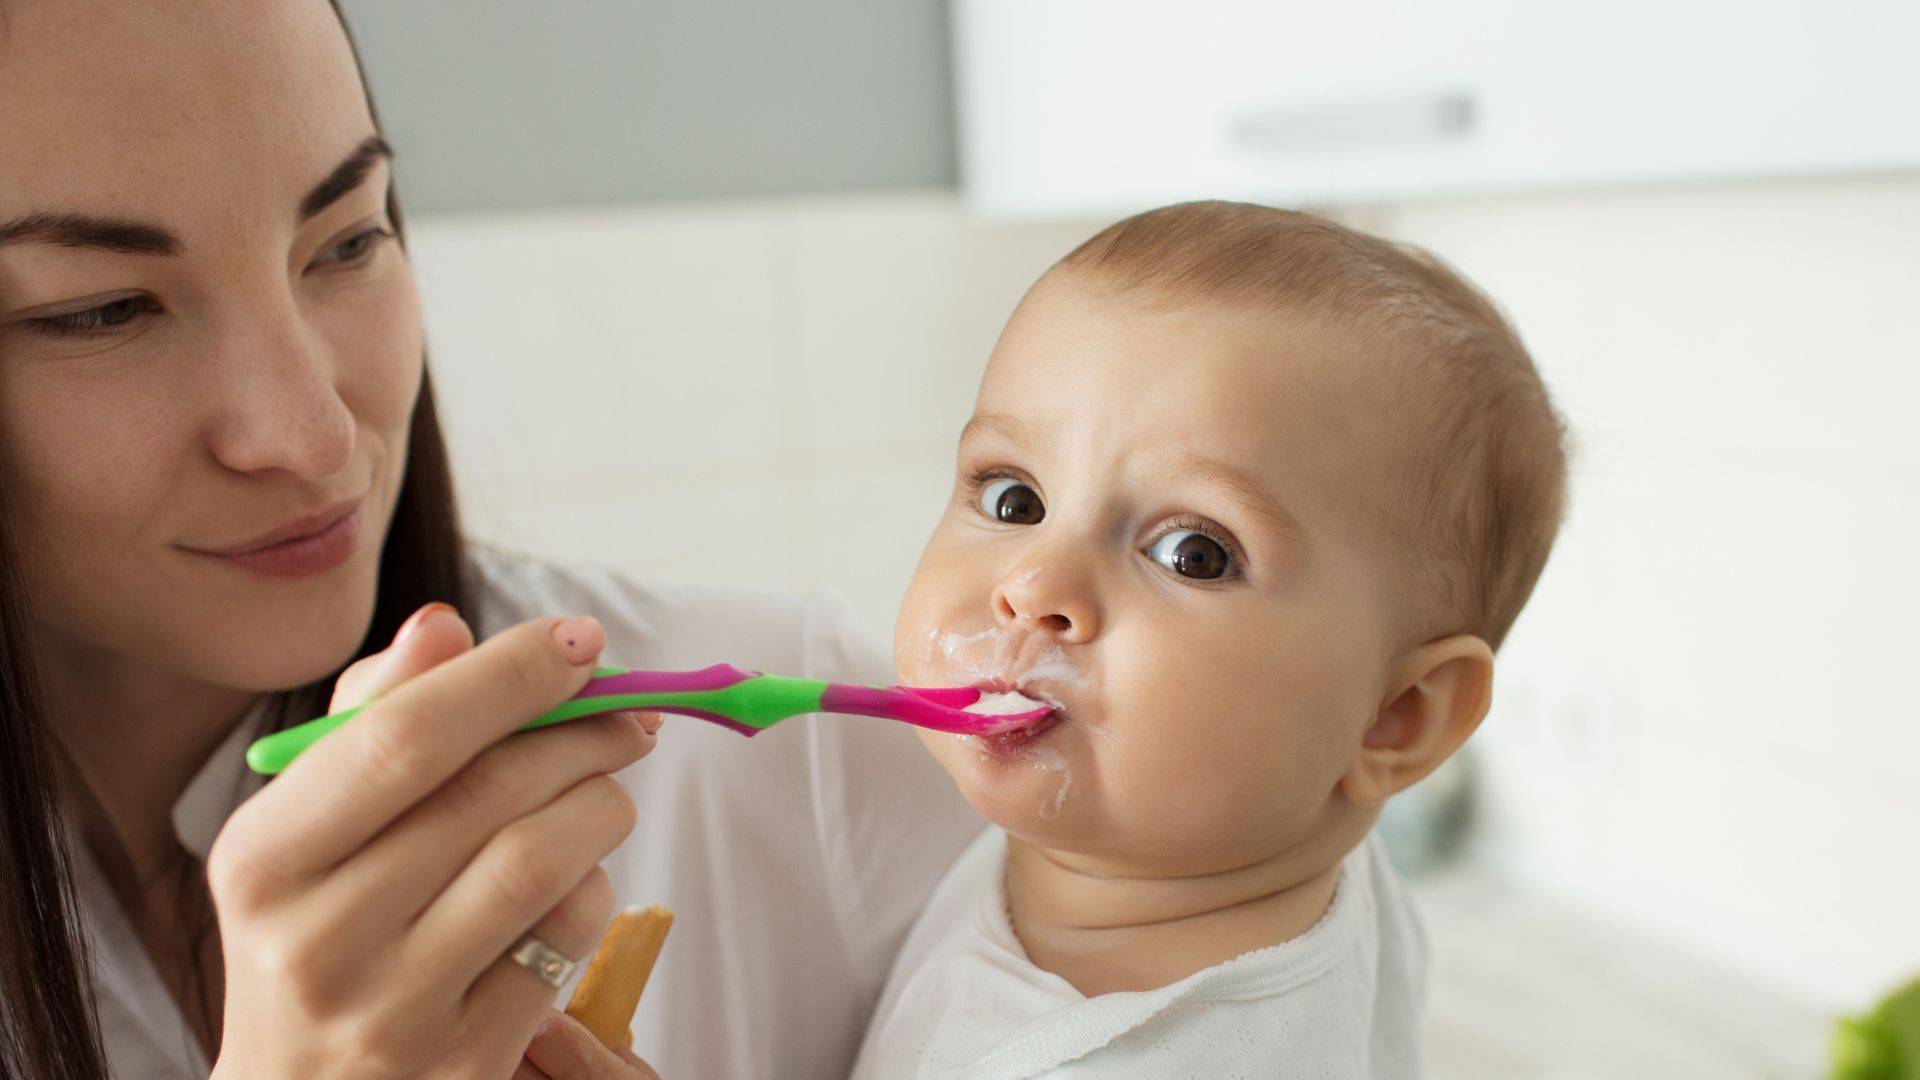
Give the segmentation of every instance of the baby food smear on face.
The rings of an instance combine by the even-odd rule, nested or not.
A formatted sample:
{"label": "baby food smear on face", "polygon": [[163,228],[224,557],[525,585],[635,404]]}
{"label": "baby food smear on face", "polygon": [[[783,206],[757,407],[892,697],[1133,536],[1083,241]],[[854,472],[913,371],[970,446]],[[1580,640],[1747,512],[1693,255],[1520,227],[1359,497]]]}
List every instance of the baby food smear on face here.
{"label": "baby food smear on face", "polygon": [[1058,818],[1072,783],[1072,776],[1064,756],[1058,749],[1047,746],[1033,748],[1031,756],[1035,768],[1056,774],[1060,777],[1060,782],[1052,799],[1040,805],[1038,809],[1039,816],[1044,819]]}
{"label": "baby food smear on face", "polygon": [[1085,677],[1073,664],[1058,644],[1047,644],[1035,651],[1024,647],[1041,643],[996,627],[966,635],[928,627],[920,641],[920,660],[924,665],[940,669],[958,684],[1008,679],[1021,683],[1044,682],[1061,689],[1076,687],[1085,682]]}
{"label": "baby food smear on face", "polygon": [[965,711],[987,716],[1012,715],[1050,706],[1053,711],[1036,722],[996,734],[957,736],[978,752],[982,763],[999,761],[1002,767],[1027,767],[1056,779],[1053,790],[1036,808],[1039,818],[1052,820],[1061,816],[1074,780],[1065,754],[1050,742],[1049,734],[1068,720],[1066,706],[1052,692],[1077,693],[1090,681],[1059,644],[995,627],[971,634],[948,632],[938,626],[928,626],[913,638],[903,638],[897,647],[903,657],[917,651],[921,665],[939,671],[941,680],[964,686],[969,681],[981,689],[981,697]]}

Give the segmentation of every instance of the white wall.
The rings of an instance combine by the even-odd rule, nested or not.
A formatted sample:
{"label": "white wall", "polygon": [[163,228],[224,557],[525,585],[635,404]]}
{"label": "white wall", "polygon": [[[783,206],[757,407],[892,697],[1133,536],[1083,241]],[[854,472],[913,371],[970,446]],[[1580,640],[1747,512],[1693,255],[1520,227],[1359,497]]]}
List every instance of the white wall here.
{"label": "white wall", "polygon": [[[1920,966],[1920,710],[1910,693],[1920,581],[1908,554],[1920,529],[1920,329],[1920,180],[1662,192],[1395,208],[1366,216],[1372,227],[1434,246],[1503,300],[1528,340],[1582,440],[1573,516],[1537,598],[1505,650],[1497,708],[1481,737],[1492,799],[1484,848],[1506,872],[1826,1005],[1851,1006]],[[419,220],[413,229],[436,367],[474,532],[535,551],[620,565],[653,578],[840,590],[877,634],[889,630],[894,603],[948,487],[951,449],[993,336],[1025,285],[1094,226],[984,226],[968,223],[951,193],[925,193]]]}
{"label": "white wall", "polygon": [[1920,666],[1920,573],[1914,560],[1920,509],[1920,179],[1639,193],[1399,208],[1383,215],[1385,231],[1441,251],[1502,301],[1515,319],[1582,441],[1570,521],[1534,601],[1506,650],[1496,708],[1482,739],[1494,790],[1490,851],[1526,879],[1671,935],[1824,1002],[1852,1006],[1920,971],[1920,707],[1912,688]]}
{"label": "white wall", "polygon": [[894,608],[951,483],[953,450],[988,352],[1007,314],[1031,280],[1091,229],[969,226],[947,192],[885,196],[701,204],[419,219],[410,234],[427,311],[430,350],[473,532],[515,547],[624,567],[654,579],[713,582],[793,590],[833,587],[876,633],[890,634]]}

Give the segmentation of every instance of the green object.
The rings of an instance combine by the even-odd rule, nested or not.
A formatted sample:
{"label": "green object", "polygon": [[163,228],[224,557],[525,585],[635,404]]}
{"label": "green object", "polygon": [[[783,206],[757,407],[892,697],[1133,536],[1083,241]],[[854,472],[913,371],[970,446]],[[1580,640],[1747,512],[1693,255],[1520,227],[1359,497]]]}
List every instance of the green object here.
{"label": "green object", "polygon": [[1841,1019],[1834,1032],[1832,1080],[1920,1080],[1920,979],[1916,979],[1890,995],[1866,1015]]}
{"label": "green object", "polygon": [[[627,709],[665,711],[697,716],[750,736],[794,715],[822,711],[822,698],[832,684],[824,681],[752,673],[722,665],[696,672],[646,672],[600,667],[580,694],[543,713],[517,730],[526,731],[581,717]],[[358,714],[365,705],[338,712],[262,738],[249,745],[245,761],[257,773],[277,775],[310,746]]]}

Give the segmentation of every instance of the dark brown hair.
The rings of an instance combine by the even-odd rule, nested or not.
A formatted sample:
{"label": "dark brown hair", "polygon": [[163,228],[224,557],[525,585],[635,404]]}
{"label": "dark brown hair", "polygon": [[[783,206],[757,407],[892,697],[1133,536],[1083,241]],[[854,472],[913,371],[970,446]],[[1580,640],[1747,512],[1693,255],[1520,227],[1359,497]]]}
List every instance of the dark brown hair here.
{"label": "dark brown hair", "polygon": [[1398,554],[1416,590],[1408,631],[1423,640],[1455,632],[1474,633],[1497,649],[1524,605],[1544,567],[1563,516],[1567,470],[1566,429],[1519,337],[1488,298],[1446,263],[1419,248],[1373,237],[1314,215],[1245,203],[1209,201],[1178,204],[1135,215],[1103,230],[1059,261],[1058,267],[1124,290],[1145,290],[1173,302],[1217,301],[1297,314],[1366,338],[1380,364],[1379,391],[1390,405],[1395,444],[1389,474],[1364,487],[1380,504],[1372,516],[1385,547]]}
{"label": "dark brown hair", "polygon": [[[31,598],[20,581],[6,527],[4,489],[0,489],[0,863],[8,874],[0,887],[0,1080],[105,1080],[108,1074],[94,1007],[87,943],[79,921],[71,874],[73,854],[66,849],[50,756],[55,724],[40,707],[26,627]],[[465,607],[464,558],[449,462],[435,408],[430,377],[424,374],[411,421],[406,470],[380,560],[377,597],[370,629],[355,656],[373,652],[392,637],[408,614],[433,599]],[[196,970],[202,940],[216,930],[203,876],[188,880],[194,892],[185,929],[201,1009],[209,1030],[217,1030],[218,1003],[207,1000],[205,972]],[[333,676],[277,696],[264,727],[274,729],[318,712]],[[390,191],[387,206],[396,235],[403,235],[399,204]]]}

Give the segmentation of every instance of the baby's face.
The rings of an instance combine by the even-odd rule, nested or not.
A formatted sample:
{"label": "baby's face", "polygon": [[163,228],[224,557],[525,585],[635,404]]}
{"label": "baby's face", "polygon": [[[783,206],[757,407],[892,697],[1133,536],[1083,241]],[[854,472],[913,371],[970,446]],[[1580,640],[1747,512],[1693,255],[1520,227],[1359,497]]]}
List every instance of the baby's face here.
{"label": "baby's face", "polygon": [[1149,873],[1201,873],[1232,869],[1306,841],[1337,815],[1353,813],[1336,790],[1387,690],[1389,578],[1342,495],[1380,475],[1363,396],[1347,385],[1336,341],[1274,317],[1217,308],[1165,308],[1057,273],[1038,286],[1011,320],[993,355],[959,451],[956,489],[903,602],[896,630],[896,660],[903,683],[1017,689],[1057,706],[1053,726],[992,740],[922,733],[973,806],[987,818],[1043,846],[1095,856]]}

